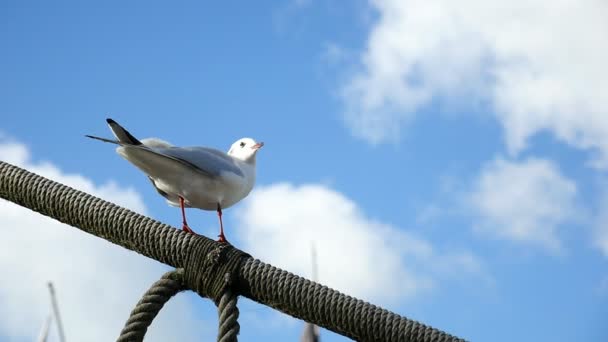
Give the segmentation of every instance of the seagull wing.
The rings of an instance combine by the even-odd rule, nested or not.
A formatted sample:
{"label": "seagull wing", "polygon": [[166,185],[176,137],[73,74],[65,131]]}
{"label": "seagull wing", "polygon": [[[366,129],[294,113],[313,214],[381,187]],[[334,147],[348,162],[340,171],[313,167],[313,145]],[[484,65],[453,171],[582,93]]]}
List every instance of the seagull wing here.
{"label": "seagull wing", "polygon": [[225,172],[230,172],[243,177],[243,172],[234,159],[226,153],[215,149],[203,147],[169,147],[171,148],[157,149],[158,152],[188,164],[196,168],[202,172],[209,174],[215,177]]}
{"label": "seagull wing", "polygon": [[171,174],[180,173],[180,169],[187,167],[209,178],[215,178],[226,172],[230,172],[243,177],[243,173],[233,158],[218,150],[204,147],[172,147],[160,148],[148,147],[144,145],[123,145],[118,152],[131,162],[148,174],[157,177],[161,174]]}

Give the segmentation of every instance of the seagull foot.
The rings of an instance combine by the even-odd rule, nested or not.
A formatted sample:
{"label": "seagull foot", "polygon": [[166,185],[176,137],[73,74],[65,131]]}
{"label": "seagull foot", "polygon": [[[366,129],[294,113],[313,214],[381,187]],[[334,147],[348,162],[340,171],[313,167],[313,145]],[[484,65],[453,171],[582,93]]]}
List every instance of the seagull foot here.
{"label": "seagull foot", "polygon": [[184,225],[182,227],[183,231],[190,233],[195,234],[194,231],[186,224],[182,224]]}
{"label": "seagull foot", "polygon": [[218,242],[223,243],[228,243],[228,242],[224,235],[222,234],[218,235],[219,239],[218,237]]}

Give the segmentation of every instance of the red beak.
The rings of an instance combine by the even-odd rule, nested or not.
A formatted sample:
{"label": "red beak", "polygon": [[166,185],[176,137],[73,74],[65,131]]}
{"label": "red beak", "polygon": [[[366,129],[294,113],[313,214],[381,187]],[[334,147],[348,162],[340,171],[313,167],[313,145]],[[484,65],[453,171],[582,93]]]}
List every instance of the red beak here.
{"label": "red beak", "polygon": [[263,147],[264,146],[264,142],[260,142],[258,143],[253,146],[252,145],[252,149],[258,150],[259,149]]}

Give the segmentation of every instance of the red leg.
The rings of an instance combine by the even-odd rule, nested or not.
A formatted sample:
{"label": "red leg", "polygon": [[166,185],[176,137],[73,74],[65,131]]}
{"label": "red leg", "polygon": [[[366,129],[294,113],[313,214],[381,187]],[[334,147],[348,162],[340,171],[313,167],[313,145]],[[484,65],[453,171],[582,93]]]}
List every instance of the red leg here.
{"label": "red leg", "polygon": [[221,207],[218,203],[217,209],[220,225],[220,232],[218,240],[218,242],[221,242],[226,243],[227,241],[224,234],[222,218],[222,212]]}
{"label": "red leg", "polygon": [[187,232],[192,233],[194,233],[192,229],[188,226],[186,219],[185,212],[184,200],[181,196],[179,198],[180,202],[180,206],[183,220],[183,224],[182,229]]}

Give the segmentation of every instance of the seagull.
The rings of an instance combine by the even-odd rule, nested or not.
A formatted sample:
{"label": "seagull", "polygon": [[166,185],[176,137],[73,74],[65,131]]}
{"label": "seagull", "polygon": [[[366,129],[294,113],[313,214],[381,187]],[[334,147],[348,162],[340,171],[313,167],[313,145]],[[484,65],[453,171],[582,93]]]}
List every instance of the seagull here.
{"label": "seagull", "polygon": [[242,138],[233,143],[227,153],[208,147],[178,147],[157,138],[151,138],[139,140],[115,121],[108,117],[107,122],[117,140],[113,140],[89,135],[85,137],[119,145],[115,151],[146,174],[158,193],[164,197],[169,205],[181,208],[182,218],[182,229],[187,232],[194,233],[186,221],[185,208],[192,207],[204,210],[217,211],[220,227],[219,242],[227,242],[224,233],[222,218],[222,210],[234,205],[250,193],[255,183],[256,175],[256,153],[264,146],[264,142],[257,142],[251,138]]}

